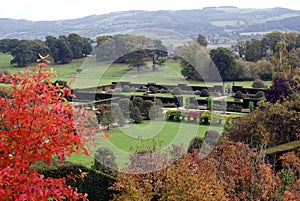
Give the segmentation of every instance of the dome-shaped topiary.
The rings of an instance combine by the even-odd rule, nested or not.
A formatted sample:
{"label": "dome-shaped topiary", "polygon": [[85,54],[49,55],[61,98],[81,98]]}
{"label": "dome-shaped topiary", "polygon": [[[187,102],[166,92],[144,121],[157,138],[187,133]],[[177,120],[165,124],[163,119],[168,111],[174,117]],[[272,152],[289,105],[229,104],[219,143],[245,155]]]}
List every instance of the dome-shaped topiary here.
{"label": "dome-shaped topiary", "polygon": [[243,99],[243,93],[241,91],[237,91],[234,96],[235,99]]}

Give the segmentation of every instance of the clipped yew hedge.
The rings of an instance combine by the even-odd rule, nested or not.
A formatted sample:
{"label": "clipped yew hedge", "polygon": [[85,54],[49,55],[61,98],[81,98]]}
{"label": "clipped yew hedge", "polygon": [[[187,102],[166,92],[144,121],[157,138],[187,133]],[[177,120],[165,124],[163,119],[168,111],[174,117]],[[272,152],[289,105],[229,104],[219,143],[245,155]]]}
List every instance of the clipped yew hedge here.
{"label": "clipped yew hedge", "polygon": [[61,163],[57,162],[53,162],[48,166],[43,162],[37,162],[31,167],[36,170],[41,174],[42,174],[46,177],[56,178],[60,178],[65,177],[66,179],[68,175],[77,175],[81,172],[87,173],[83,180],[77,178],[75,183],[72,179],[67,179],[67,184],[77,188],[80,193],[87,193],[89,201],[106,201],[111,199],[111,197],[115,192],[108,188],[115,182],[115,178],[87,167],[77,164],[69,162],[63,162]]}

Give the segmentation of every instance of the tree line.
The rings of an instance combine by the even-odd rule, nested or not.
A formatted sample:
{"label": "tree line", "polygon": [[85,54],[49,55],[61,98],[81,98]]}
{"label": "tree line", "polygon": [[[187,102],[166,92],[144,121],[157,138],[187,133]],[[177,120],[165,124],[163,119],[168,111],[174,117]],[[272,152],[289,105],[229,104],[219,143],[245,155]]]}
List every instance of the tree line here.
{"label": "tree line", "polygon": [[59,63],[63,64],[70,63],[74,59],[82,58],[90,54],[93,50],[92,43],[91,39],[83,37],[76,33],[72,33],[67,36],[63,35],[58,37],[52,36],[46,36],[45,41],[39,40],[28,40],[8,39],[4,39],[0,40],[0,53],[10,53],[13,57],[10,63],[12,64],[16,64],[21,67],[29,65],[35,62],[38,54],[45,55],[50,54],[52,58],[54,63]]}
{"label": "tree line", "polygon": [[[204,36],[203,37],[200,33],[194,42],[178,48],[177,52],[181,55],[181,71],[182,75],[189,79],[197,80],[212,79],[216,73],[212,69],[206,66],[213,65],[208,62],[213,62],[213,63],[224,81],[237,80],[252,80],[258,77],[264,80],[272,80],[273,71],[278,71],[281,65],[283,65],[292,70],[300,66],[300,34],[293,32],[286,33],[276,32],[272,32],[266,34],[261,40],[257,39],[252,39],[244,41],[242,40],[238,41],[237,44],[232,46],[231,49],[223,47],[218,47],[214,49],[210,49],[207,47],[208,43]],[[200,69],[205,66],[207,73]],[[192,63],[191,59],[187,62],[186,58],[192,58]],[[201,58],[193,58],[193,57],[199,57],[199,54]],[[284,56],[284,60],[279,57]],[[283,61],[285,62],[285,64],[279,63]]]}

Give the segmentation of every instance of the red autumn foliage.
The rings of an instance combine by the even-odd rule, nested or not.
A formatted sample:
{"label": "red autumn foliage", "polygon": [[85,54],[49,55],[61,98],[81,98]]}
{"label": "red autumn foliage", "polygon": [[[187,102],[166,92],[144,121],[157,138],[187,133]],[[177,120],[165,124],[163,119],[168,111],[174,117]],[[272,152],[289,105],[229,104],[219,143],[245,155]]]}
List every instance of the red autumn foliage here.
{"label": "red autumn foliage", "polygon": [[[94,132],[94,128],[89,121],[85,112],[81,108],[76,113],[74,108],[62,97],[72,96],[70,89],[52,85],[50,81],[52,75],[47,71],[47,67],[44,63],[32,68],[32,72],[25,70],[2,79],[6,79],[11,83],[11,87],[7,90],[3,89],[5,96],[0,98],[0,196],[1,200],[47,200],[50,198],[57,200],[76,200],[81,199],[86,200],[86,196],[79,193],[74,189],[66,185],[65,178],[57,179],[45,178],[36,171],[30,169],[30,166],[36,161],[45,161],[49,164],[54,156],[58,157],[62,161],[65,157],[70,155],[75,152],[87,151],[84,146]],[[89,137],[84,136],[88,133]],[[80,114],[80,118],[76,116]]]}

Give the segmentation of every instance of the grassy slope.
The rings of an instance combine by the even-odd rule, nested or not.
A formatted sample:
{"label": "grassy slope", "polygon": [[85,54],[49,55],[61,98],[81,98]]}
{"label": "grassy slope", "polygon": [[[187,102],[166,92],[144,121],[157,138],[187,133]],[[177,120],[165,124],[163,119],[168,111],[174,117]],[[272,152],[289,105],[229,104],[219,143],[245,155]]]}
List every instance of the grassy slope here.
{"label": "grassy slope", "polygon": [[[111,82],[120,81],[129,81],[133,83],[142,83],[155,82],[158,84],[167,84],[176,85],[180,83],[192,85],[206,86],[211,86],[216,84],[219,85],[222,83],[207,83],[192,81],[187,82],[180,73],[180,67],[178,63],[179,62],[171,61],[166,62],[165,66],[159,68],[154,73],[151,69],[150,64],[148,67],[144,67],[140,73],[137,72],[136,69],[129,69],[128,65],[122,64],[116,64],[112,65],[103,63],[99,63],[95,61],[95,58],[89,58],[86,58],[74,60],[71,63],[63,65],[51,64],[49,66],[49,70],[53,69],[53,70],[57,72],[58,77],[54,77],[53,80],[60,79],[70,81],[70,78],[75,78],[76,83],[71,86],[78,88],[92,87],[94,86],[106,84],[111,84]],[[12,57],[9,55],[0,55],[0,69],[5,69],[10,72],[14,72],[19,71],[24,69],[9,64]],[[251,87],[253,81],[236,81],[234,85],[241,85],[245,87]],[[76,69],[82,68],[82,72],[79,74],[76,73]],[[232,85],[234,82],[227,82],[226,84]],[[264,82],[268,85],[272,82]]]}

